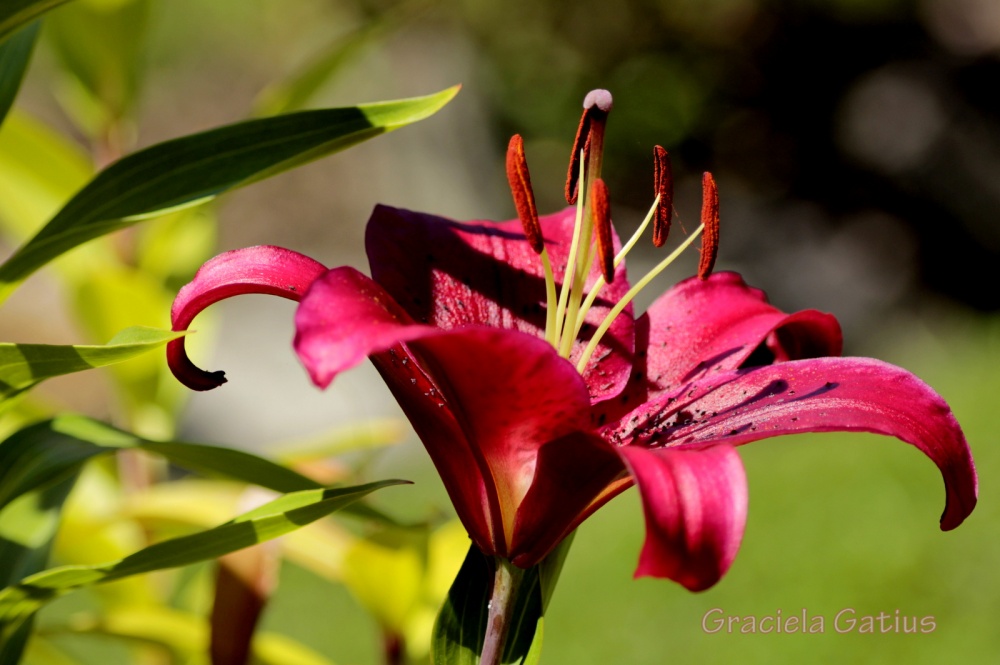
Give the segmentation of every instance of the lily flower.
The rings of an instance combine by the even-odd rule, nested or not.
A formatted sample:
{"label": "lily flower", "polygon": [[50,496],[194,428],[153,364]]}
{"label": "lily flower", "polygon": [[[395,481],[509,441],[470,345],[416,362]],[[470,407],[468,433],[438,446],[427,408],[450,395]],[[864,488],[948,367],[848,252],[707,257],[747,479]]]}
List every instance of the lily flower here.
{"label": "lily flower", "polygon": [[[371,277],[347,266],[330,269],[299,253],[267,246],[232,251],[211,259],[179,293],[172,311],[174,330],[185,330],[198,313],[216,301],[242,293],[267,293],[297,300],[295,349],[314,383],[324,389],[338,375],[368,358],[374,363],[426,448],[472,541],[482,552],[526,569],[540,562],[587,517],[626,488],[637,485],[645,512],[646,537],[635,574],[670,578],[697,592],[715,584],[732,564],[743,535],[747,509],[746,477],[736,447],[753,441],[796,432],[863,431],[893,436],[925,453],[941,470],[947,495],[940,528],[954,529],[970,514],[977,500],[977,479],[969,447],[946,401],[908,371],[870,358],[841,358],[841,330],[834,316],[812,310],[784,314],[734,272],[711,273],[718,244],[719,205],[714,179],[705,173],[702,225],[654,270],[630,287],[623,259],[651,222],[657,247],[666,240],[672,213],[672,183],[667,152],[657,146],[653,207],[639,231],[623,246],[613,229],[607,187],[600,177],[605,123],[611,110],[611,94],[595,90],[586,99],[565,193],[572,206],[549,216],[537,216],[521,137],[512,138],[506,167],[520,218],[507,222],[459,221],[378,205],[368,223],[366,241]],[[633,316],[632,297],[701,234],[699,273],[668,290],[640,317]],[[203,372],[186,357],[183,337],[171,343],[167,358],[177,378],[197,391],[224,383],[222,372]]]}

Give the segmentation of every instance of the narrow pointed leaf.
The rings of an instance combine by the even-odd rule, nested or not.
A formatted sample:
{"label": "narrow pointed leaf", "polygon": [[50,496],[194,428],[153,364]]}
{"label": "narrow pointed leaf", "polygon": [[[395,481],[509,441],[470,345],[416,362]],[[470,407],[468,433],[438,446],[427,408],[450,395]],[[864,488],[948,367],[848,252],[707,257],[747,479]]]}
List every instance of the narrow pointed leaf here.
{"label": "narrow pointed leaf", "polygon": [[[487,558],[472,544],[434,625],[431,646],[432,664],[437,665],[478,665],[486,631],[493,574]],[[501,662],[505,665],[535,665],[540,657],[543,624],[542,593],[539,577],[539,566],[526,571],[516,598],[509,631]]]}
{"label": "narrow pointed leaf", "polygon": [[280,492],[286,492],[320,488],[318,483],[287,468],[240,450],[180,442],[162,442],[145,439],[88,418],[77,416],[62,416],[55,419],[32,425],[17,432],[0,444],[0,509],[23,494],[52,483],[76,471],[92,458],[122,449],[138,448],[163,456],[181,466],[200,473],[225,477],[262,486]]}
{"label": "narrow pointed leaf", "polygon": [[4,41],[0,42],[0,123],[1,125],[14,101],[29,63],[40,25],[38,22],[26,26]]}
{"label": "narrow pointed leaf", "polygon": [[69,0],[3,0],[0,4],[0,41],[2,41],[19,28],[45,12],[67,2]]}
{"label": "narrow pointed leaf", "polygon": [[183,336],[183,333],[142,327],[132,327],[122,331],[106,345],[57,345],[0,343],[0,400],[14,396],[49,378],[105,366],[124,361],[161,347],[173,339]]}
{"label": "narrow pointed leaf", "polygon": [[120,560],[89,566],[63,566],[31,575],[15,585],[0,591],[0,641],[16,630],[46,603],[73,590],[145,573],[184,566],[212,559],[284,535],[341,509],[375,490],[406,481],[388,480],[354,487],[318,489],[289,493],[215,528],[195,534],[154,544]]}
{"label": "narrow pointed leaf", "polygon": [[146,218],[209,200],[226,191],[260,180],[432,115],[456,95],[457,86],[429,96],[341,108],[309,111],[242,122],[161,143],[127,156],[106,168],[80,190],[40,231],[0,267],[0,300],[5,299],[18,283],[53,258],[82,243]]}

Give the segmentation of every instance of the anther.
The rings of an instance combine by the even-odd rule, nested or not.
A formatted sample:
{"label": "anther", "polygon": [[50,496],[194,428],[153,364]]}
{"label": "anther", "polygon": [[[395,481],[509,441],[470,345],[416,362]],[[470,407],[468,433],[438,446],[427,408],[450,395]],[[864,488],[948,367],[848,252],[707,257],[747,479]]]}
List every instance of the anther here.
{"label": "anther", "polygon": [[565,196],[568,204],[572,205],[576,203],[578,192],[579,165],[582,151],[584,160],[591,167],[590,172],[598,175],[590,162],[592,152],[596,150],[598,154],[603,151],[603,141],[604,129],[607,117],[613,106],[613,98],[609,91],[601,89],[596,89],[589,92],[584,99],[582,115],[572,149],[565,190]]}
{"label": "anther", "polygon": [[614,278],[614,260],[615,256],[612,235],[612,227],[608,189],[603,179],[596,179],[593,184],[591,192],[590,204],[595,226],[599,265],[606,283],[611,284]]}
{"label": "anther", "polygon": [[671,165],[667,151],[657,144],[654,148],[654,197],[659,197],[655,212],[652,241],[655,247],[662,247],[667,239],[671,223],[673,203],[673,181]]}
{"label": "anther", "polygon": [[701,222],[704,227],[700,260],[698,268],[698,277],[704,281],[711,273],[714,266],[718,251],[719,237],[719,202],[717,186],[710,172],[705,172],[703,176],[703,197],[701,215]]}
{"label": "anther", "polygon": [[544,248],[543,239],[528,168],[524,152],[523,140],[520,135],[515,134],[510,140],[506,158],[506,171],[518,216],[521,222],[528,243],[536,254],[540,254]]}

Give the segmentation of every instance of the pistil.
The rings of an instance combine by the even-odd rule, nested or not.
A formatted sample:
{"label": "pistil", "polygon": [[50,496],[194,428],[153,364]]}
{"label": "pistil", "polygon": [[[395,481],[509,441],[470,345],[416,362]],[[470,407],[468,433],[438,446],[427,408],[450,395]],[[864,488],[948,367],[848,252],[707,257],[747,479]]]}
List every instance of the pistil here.
{"label": "pistil", "polygon": [[[660,248],[666,241],[672,220],[673,196],[673,178],[668,152],[660,146],[654,146],[654,203],[639,228],[617,254],[613,254],[613,236],[608,188],[601,176],[606,121],[613,104],[611,94],[605,90],[595,90],[588,93],[574,143],[565,190],[567,202],[576,205],[574,227],[561,287],[557,301],[554,274],[544,243],[525,157],[522,138],[516,134],[510,141],[507,156],[507,173],[516,207],[529,244],[542,260],[545,274],[547,308],[545,338],[564,358],[569,358],[588,314],[604,286],[613,281],[615,271],[649,225],[653,224],[653,245]],[[672,252],[637,282],[611,308],[594,332],[577,362],[577,369],[582,374],[607,331],[636,295],[678,258],[699,236],[703,237],[697,276],[705,280],[713,269],[718,250],[719,226],[719,199],[714,179],[707,171],[703,177],[703,196],[700,226]],[[600,271],[589,291],[585,293],[585,285],[595,259],[599,262]]]}

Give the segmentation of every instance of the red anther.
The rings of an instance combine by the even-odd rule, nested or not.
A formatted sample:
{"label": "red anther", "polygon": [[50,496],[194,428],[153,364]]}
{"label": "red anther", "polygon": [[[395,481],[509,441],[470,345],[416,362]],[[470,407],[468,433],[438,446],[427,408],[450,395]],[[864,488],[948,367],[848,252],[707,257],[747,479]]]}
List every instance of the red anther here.
{"label": "red anther", "polygon": [[506,172],[513,196],[514,203],[528,243],[536,254],[540,254],[544,248],[543,238],[523,146],[523,138],[516,134],[510,139],[506,159]]}
{"label": "red anther", "polygon": [[565,190],[566,201],[571,205],[576,204],[578,193],[578,185],[581,151],[588,168],[594,167],[590,157],[595,149],[599,155],[603,150],[603,137],[607,116],[613,106],[613,100],[610,92],[602,89],[596,89],[588,93],[584,100],[584,108],[572,149]]}
{"label": "red anther", "polygon": [[666,242],[671,224],[673,204],[673,181],[671,165],[667,151],[657,144],[654,148],[654,196],[660,197],[654,213],[653,232],[653,243],[655,247],[661,247]]}
{"label": "red anther", "polygon": [[704,281],[711,274],[717,257],[719,241],[719,202],[717,186],[710,172],[705,172],[703,176],[703,198],[701,214],[701,221],[704,226],[700,261],[698,268],[698,277]]}
{"label": "red anther", "polygon": [[595,237],[598,253],[599,264],[606,283],[611,284],[614,278],[614,245],[612,237],[612,227],[608,189],[603,179],[598,179],[592,184],[590,206],[594,221]]}

